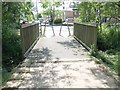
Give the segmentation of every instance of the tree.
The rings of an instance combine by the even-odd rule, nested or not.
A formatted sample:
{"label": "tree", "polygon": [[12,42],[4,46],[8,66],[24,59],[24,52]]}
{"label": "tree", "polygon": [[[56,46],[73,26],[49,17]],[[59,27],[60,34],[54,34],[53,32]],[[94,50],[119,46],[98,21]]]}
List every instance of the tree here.
{"label": "tree", "polygon": [[120,48],[119,46],[120,42],[120,31],[119,27],[120,19],[120,2],[81,2],[81,3],[76,5],[76,6],[80,12],[80,16],[76,19],[80,22],[96,22],[98,28],[97,35],[97,43],[98,49],[103,50],[113,49]]}
{"label": "tree", "polygon": [[55,15],[58,14],[54,12],[57,11],[54,9],[60,6],[62,4],[56,0],[55,2],[55,0],[51,2],[50,0],[46,0],[48,1],[44,1],[40,2],[42,6],[45,10],[43,10],[43,14],[49,17],[50,17],[50,23],[53,23],[53,21],[55,17]]}
{"label": "tree", "polygon": [[11,70],[11,67],[14,65],[18,64],[21,60],[22,56],[21,47],[21,43],[19,35],[17,33],[17,29],[20,25],[20,20],[23,19],[23,12],[25,16],[25,18],[29,19],[29,16],[31,16],[31,12],[32,6],[31,2],[3,2],[2,5],[2,59],[3,61],[2,66],[5,68],[7,68],[7,70]]}
{"label": "tree", "polygon": [[[81,3],[76,5],[76,6],[79,10],[80,11],[80,15],[77,19],[78,21],[83,22],[97,22],[98,24],[99,29],[100,27],[100,31],[102,31],[102,23],[107,20],[104,19],[106,18],[110,19],[109,20],[114,17],[115,18],[119,20],[119,14],[118,14],[120,10],[119,9],[119,2],[81,2]],[[115,21],[114,22],[115,24]]]}
{"label": "tree", "polygon": [[80,12],[79,11],[80,15],[78,18],[80,22],[91,22],[95,20],[95,15],[94,4],[90,2],[82,2],[79,4],[75,5],[76,9],[77,7],[78,9]]}

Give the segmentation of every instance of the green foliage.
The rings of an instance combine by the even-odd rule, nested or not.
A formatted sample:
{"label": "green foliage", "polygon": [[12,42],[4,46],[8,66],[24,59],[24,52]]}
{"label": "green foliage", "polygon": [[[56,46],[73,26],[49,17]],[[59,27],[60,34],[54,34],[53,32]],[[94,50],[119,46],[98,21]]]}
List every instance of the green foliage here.
{"label": "green foliage", "polygon": [[2,19],[3,21],[1,22],[6,23],[18,23],[18,25],[21,19],[27,20],[30,21],[28,20],[33,19],[33,13],[31,12],[33,5],[31,2],[25,2],[27,3],[23,2],[3,2],[2,5]]}
{"label": "green foliage", "polygon": [[50,12],[50,8],[46,9],[48,10],[43,10],[42,14],[46,16],[47,16],[51,14]]}
{"label": "green foliage", "polygon": [[[117,73],[119,73],[119,69],[118,69],[120,66],[118,64],[119,61],[117,60],[119,60],[118,55],[120,54],[118,54],[120,51],[120,45],[119,47],[120,43],[120,30],[118,26],[117,29],[115,25],[110,26],[112,25],[105,23],[107,24],[103,24],[103,30],[102,32],[98,31],[97,38],[97,45],[99,50],[103,50],[101,52],[97,52],[93,55],[94,56],[98,58],[98,59],[102,59],[103,62],[114,71]],[[98,54],[96,55],[95,55],[96,53]],[[102,52],[103,51],[105,52]]]}
{"label": "green foliage", "polygon": [[103,31],[102,32],[98,31],[97,42],[98,49],[105,51],[105,50],[116,49],[120,50],[120,45],[119,47],[120,43],[120,32],[119,28],[116,28],[115,30],[115,26],[110,27],[108,24],[103,24]]}
{"label": "green foliage", "polygon": [[[77,7],[80,13],[80,16],[74,19],[79,22],[96,22],[97,24],[97,29],[98,27],[97,34],[97,49],[94,48],[94,46],[92,46],[91,51],[90,50],[92,56],[96,57],[96,58],[100,59],[108,66],[113,70],[116,72],[118,72],[118,68],[120,68],[120,66],[116,64],[120,61],[117,60],[120,60],[118,57],[117,59],[118,52],[120,52],[120,13],[120,2],[82,2],[79,4],[75,5],[76,9]],[[103,22],[104,17],[105,18],[107,18],[107,22]],[[100,12],[95,12],[98,11]],[[115,20],[112,20],[113,19]]]}
{"label": "green foliage", "polygon": [[120,77],[120,51],[118,54],[118,60],[117,64],[118,68],[118,74]]}
{"label": "green foliage", "polygon": [[[9,72],[22,61],[22,54],[21,45],[21,41],[20,37],[17,32],[18,32],[18,29],[16,28],[20,27],[20,21],[21,19],[25,19],[30,20],[32,18],[31,9],[32,5],[31,2],[3,2],[2,5],[2,68],[7,71],[5,73],[3,70],[3,76],[4,74],[3,81],[7,81],[5,80],[11,75],[7,75],[7,72]],[[23,15],[24,13],[24,17]]]}
{"label": "green foliage", "polygon": [[90,54],[95,57],[97,55],[98,51],[98,48],[97,50],[93,44],[91,47]]}
{"label": "green foliage", "polygon": [[[118,62],[119,58],[118,60],[118,55],[116,54],[114,55],[108,54],[105,52],[93,49],[92,51],[91,49],[91,55],[99,59],[100,60],[106,65],[110,68],[111,68],[111,70],[117,73],[119,72],[118,67],[119,67]],[[96,61],[97,64],[100,64],[100,61]]]}
{"label": "green foliage", "polygon": [[50,25],[53,24],[54,19],[50,19],[49,21]]}
{"label": "green foliage", "polygon": [[2,75],[2,83],[1,84],[7,81],[10,77],[12,73],[7,71],[7,70],[3,68],[1,73]]}
{"label": "green foliage", "polygon": [[40,14],[39,12],[37,18],[42,18],[41,12]]}
{"label": "green foliage", "polygon": [[48,6],[50,3],[50,1],[45,2],[47,1],[43,1],[41,2],[40,2],[42,6],[44,9],[48,8]]}
{"label": "green foliage", "polygon": [[56,10],[55,9],[55,8],[60,6],[61,5],[60,2],[56,1],[58,0],[53,1],[47,0],[48,1],[44,1],[40,2],[42,6],[45,10],[43,11],[43,15],[48,16],[50,16],[50,20],[51,18],[50,23],[54,20],[55,16],[59,14],[60,13]]}
{"label": "green foliage", "polygon": [[8,29],[9,30],[5,30],[1,33],[3,33],[2,36],[3,40],[2,41],[2,48],[3,50],[2,51],[3,55],[2,53],[3,57],[2,55],[3,60],[2,64],[4,68],[5,68],[10,71],[14,66],[15,65],[16,65],[21,61],[22,57],[21,45],[20,36],[19,36],[14,32],[13,31]]}
{"label": "green foliage", "polygon": [[[119,8],[118,2],[81,2],[81,3],[76,5],[75,7],[78,8],[80,15],[77,19],[78,21],[83,22],[96,22],[96,20],[97,22],[96,17],[100,17],[99,18],[98,24],[99,23],[101,22],[103,17],[108,17],[110,20],[111,17],[115,17],[118,18]],[[98,13],[95,11],[99,10],[101,12]]]}
{"label": "green foliage", "polygon": [[80,15],[77,19],[78,21],[83,22],[91,22],[95,20],[95,16],[94,3],[88,2],[81,2],[80,4],[76,5],[76,6],[80,12],[79,11]]}
{"label": "green foliage", "polygon": [[62,19],[60,18],[58,18],[54,20],[54,24],[61,24],[62,23]]}

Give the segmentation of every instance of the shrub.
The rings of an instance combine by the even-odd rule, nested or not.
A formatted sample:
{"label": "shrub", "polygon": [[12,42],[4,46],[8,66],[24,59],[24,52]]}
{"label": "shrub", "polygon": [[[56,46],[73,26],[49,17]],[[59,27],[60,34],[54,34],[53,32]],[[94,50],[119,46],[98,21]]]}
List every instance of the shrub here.
{"label": "shrub", "polygon": [[2,33],[2,67],[7,69],[8,71],[12,71],[10,70],[20,62],[22,58],[22,54],[21,45],[20,36],[17,35],[17,33],[15,33],[15,30],[11,30],[6,28],[6,30],[4,29]]}
{"label": "shrub", "polygon": [[110,27],[106,24],[103,24],[103,28],[102,32],[99,32],[98,30],[97,43],[98,49],[104,51],[112,49],[119,49],[120,47],[119,46],[120,42],[120,38],[119,34],[120,36],[120,31],[118,29],[120,28],[115,29],[115,26]]}
{"label": "shrub", "polygon": [[6,82],[9,78],[10,80],[10,78],[12,74],[12,72],[9,72],[4,68],[3,67],[1,73],[2,71],[1,75],[2,74],[1,86],[2,84],[2,83]]}
{"label": "shrub", "polygon": [[54,20],[54,24],[61,24],[62,23],[62,19],[58,18]]}
{"label": "shrub", "polygon": [[41,13],[38,13],[37,18],[42,18],[42,17]]}
{"label": "shrub", "polygon": [[53,19],[50,19],[49,22],[51,26],[53,23]]}
{"label": "shrub", "polygon": [[97,50],[94,45],[91,45],[91,49],[90,52],[91,56],[97,57],[96,56],[98,52],[98,48]]}

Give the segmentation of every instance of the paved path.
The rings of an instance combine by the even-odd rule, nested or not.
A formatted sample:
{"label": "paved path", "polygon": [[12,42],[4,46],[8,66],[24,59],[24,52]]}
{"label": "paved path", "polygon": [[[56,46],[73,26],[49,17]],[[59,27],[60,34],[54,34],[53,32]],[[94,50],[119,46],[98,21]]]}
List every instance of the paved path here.
{"label": "paved path", "polygon": [[[92,59],[89,55],[89,54],[82,45],[81,45],[72,37],[62,37],[58,36],[52,37],[47,34],[45,34],[49,36],[47,37],[43,37],[39,39],[39,40],[33,49],[29,54],[28,56],[12,76],[10,80],[6,83],[6,87],[10,87],[27,88],[104,88],[117,87],[113,79],[105,73],[102,70]],[[58,33],[57,30],[56,33]]]}
{"label": "paved path", "polygon": [[[47,36],[48,38],[53,36],[52,26],[47,26],[45,34],[46,38]],[[68,27],[66,26],[62,26],[61,34],[63,37],[68,37],[69,36]],[[59,36],[60,28],[61,26],[53,26],[54,32],[55,30],[55,35],[58,36]],[[73,34],[73,26],[69,26],[71,34],[72,36]],[[42,31],[43,29],[42,33],[44,30],[44,26],[42,26]]]}

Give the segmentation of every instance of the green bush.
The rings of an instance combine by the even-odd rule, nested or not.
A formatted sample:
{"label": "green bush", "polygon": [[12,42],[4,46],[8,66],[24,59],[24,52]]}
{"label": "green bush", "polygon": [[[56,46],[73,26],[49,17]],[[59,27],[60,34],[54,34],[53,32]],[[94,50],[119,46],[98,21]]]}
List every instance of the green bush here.
{"label": "green bush", "polygon": [[11,30],[6,28],[5,30],[5,27],[2,33],[2,67],[8,69],[6,70],[11,71],[11,69],[15,67],[21,60],[22,58],[22,54],[21,45],[20,36],[18,36],[16,32],[14,31],[16,30]]}
{"label": "green bush", "polygon": [[42,17],[41,13],[38,13],[37,18],[42,18]]}
{"label": "green bush", "polygon": [[[117,54],[115,50],[108,50],[105,52],[99,50],[92,47],[91,51],[90,52],[91,56],[93,56],[99,59],[100,60],[106,65],[110,68],[112,69],[110,70],[112,70],[120,75],[120,69],[119,71],[120,66],[120,64],[119,66],[120,62],[119,64],[120,60],[118,56],[119,56],[118,52]],[[101,62],[97,61],[95,62],[99,64]],[[114,52],[114,53],[113,54],[113,52]],[[111,53],[112,53],[112,54],[111,55]]]}
{"label": "green bush", "polygon": [[[17,31],[16,28],[20,28],[20,20],[24,18],[24,19],[28,20],[32,20],[34,16],[33,15],[31,12],[31,10],[33,6],[31,2],[25,3],[15,2],[17,3],[11,2],[3,2],[2,5],[2,14],[1,12],[2,16],[2,70],[3,80],[2,80],[3,82],[7,80],[10,76],[11,70],[15,67],[23,60],[22,57],[21,43],[20,39],[21,40],[19,35],[17,34],[19,33],[15,31]],[[23,17],[22,13],[24,12],[25,17]]]}
{"label": "green bush", "polygon": [[7,71],[5,68],[2,68],[2,73],[1,71],[2,77],[1,84],[5,82],[11,77],[12,73]]}
{"label": "green bush", "polygon": [[118,74],[120,77],[120,51],[118,54],[118,60],[117,64],[118,68]]}
{"label": "green bush", "polygon": [[98,30],[97,39],[97,43],[98,49],[104,51],[114,49],[120,49],[120,45],[119,47],[120,41],[120,32],[119,28],[115,29],[115,26],[110,27],[108,24],[103,24],[103,28],[102,32],[99,32]]}
{"label": "green bush", "polygon": [[50,19],[49,22],[51,26],[53,23],[53,19]]}
{"label": "green bush", "polygon": [[91,56],[97,57],[96,56],[98,52],[98,49],[94,47],[96,46],[92,45],[91,44],[91,48],[90,52]]}
{"label": "green bush", "polygon": [[61,24],[62,23],[62,19],[58,18],[54,20],[54,24]]}

